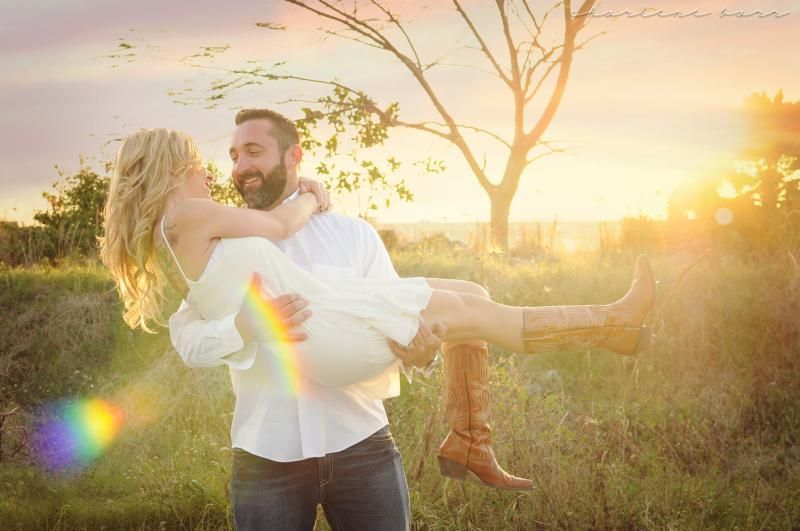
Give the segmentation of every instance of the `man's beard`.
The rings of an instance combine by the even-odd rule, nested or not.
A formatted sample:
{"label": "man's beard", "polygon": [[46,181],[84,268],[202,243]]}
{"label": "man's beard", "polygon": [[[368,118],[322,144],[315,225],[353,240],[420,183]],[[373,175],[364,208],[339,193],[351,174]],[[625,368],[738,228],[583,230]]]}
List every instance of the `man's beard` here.
{"label": "man's beard", "polygon": [[[288,178],[285,163],[282,159],[280,164],[270,171],[266,176],[258,170],[254,168],[246,172],[239,175],[237,179],[233,179],[236,188],[249,208],[263,210],[271,207],[278,200],[285,190]],[[254,177],[261,180],[260,184],[254,188],[253,185],[246,187],[240,183]]]}

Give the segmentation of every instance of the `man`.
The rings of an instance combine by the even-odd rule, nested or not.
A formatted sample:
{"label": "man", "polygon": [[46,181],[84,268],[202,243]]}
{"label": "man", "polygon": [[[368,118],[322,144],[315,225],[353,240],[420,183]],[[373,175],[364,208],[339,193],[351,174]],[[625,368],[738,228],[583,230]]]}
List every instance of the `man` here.
{"label": "man", "polygon": [[[233,467],[232,495],[235,523],[238,529],[313,529],[318,504],[322,505],[332,529],[408,529],[410,525],[409,495],[401,459],[390,433],[382,402],[365,396],[353,386],[336,389],[320,386],[296,374],[294,382],[287,382],[274,354],[257,341],[270,339],[246,309],[219,321],[203,321],[195,309],[184,303],[170,320],[170,332],[174,346],[188,366],[207,367],[228,364],[237,401],[232,427]],[[249,208],[269,210],[311,185],[296,174],[303,155],[294,123],[277,113],[263,109],[246,109],[238,112],[230,151],[233,181]],[[397,276],[383,245],[373,228],[359,219],[328,213],[314,216],[298,233],[277,245],[298,265],[329,281],[349,277],[393,278]],[[394,353],[411,366],[426,366],[432,359],[442,340],[422,322],[420,331],[408,350],[392,343]],[[487,463],[484,446],[472,444],[471,424],[448,436],[446,458]],[[293,294],[283,294],[270,301],[284,321],[290,331],[310,316],[305,299]],[[457,389],[452,400],[470,401],[474,386]],[[396,366],[384,377],[399,379]],[[294,331],[289,337],[300,342],[305,336]],[[460,364],[455,371],[460,382],[463,376]],[[471,353],[481,346],[465,347]],[[482,416],[471,423],[486,421]]]}
{"label": "man", "polygon": [[[320,503],[333,529],[405,530],[410,527],[409,496],[401,459],[390,433],[382,402],[365,396],[354,386],[337,389],[321,386],[296,374],[294,383],[287,381],[274,352],[255,343],[264,334],[255,317],[243,310],[220,321],[203,321],[195,309],[185,303],[170,319],[170,333],[176,349],[188,365],[203,367],[228,364],[237,401],[232,428],[233,466],[232,497],[236,527],[240,529],[312,529]],[[230,153],[233,161],[232,178],[249,207],[267,210],[294,196],[302,187],[312,186],[298,178],[297,169],[303,155],[294,124],[279,114],[268,110],[251,109],[238,112]],[[349,277],[397,277],[390,260],[375,230],[363,220],[328,213],[315,216],[289,240],[276,243],[294,262],[324,279],[334,280]],[[442,341],[423,324],[409,349],[391,345],[397,355],[413,365],[427,365]],[[310,316],[303,299],[290,293],[272,300],[290,331]],[[290,335],[295,340],[305,339],[296,331]],[[389,378],[398,378],[396,365]]]}

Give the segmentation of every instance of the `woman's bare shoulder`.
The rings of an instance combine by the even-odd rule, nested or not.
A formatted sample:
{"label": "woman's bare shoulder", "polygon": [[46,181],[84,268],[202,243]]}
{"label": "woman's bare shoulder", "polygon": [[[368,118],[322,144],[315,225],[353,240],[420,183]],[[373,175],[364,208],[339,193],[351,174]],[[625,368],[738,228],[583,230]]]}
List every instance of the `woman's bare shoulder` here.
{"label": "woman's bare shoulder", "polygon": [[218,210],[222,205],[210,199],[200,198],[190,198],[182,201],[174,206],[169,213],[172,220],[176,223],[185,220],[192,220],[206,216],[212,212]]}
{"label": "woman's bare shoulder", "polygon": [[211,239],[214,232],[213,222],[219,215],[218,209],[220,205],[212,200],[201,198],[188,198],[173,206],[167,211],[164,222],[167,235],[171,242],[177,239],[179,235],[191,234],[193,239]]}

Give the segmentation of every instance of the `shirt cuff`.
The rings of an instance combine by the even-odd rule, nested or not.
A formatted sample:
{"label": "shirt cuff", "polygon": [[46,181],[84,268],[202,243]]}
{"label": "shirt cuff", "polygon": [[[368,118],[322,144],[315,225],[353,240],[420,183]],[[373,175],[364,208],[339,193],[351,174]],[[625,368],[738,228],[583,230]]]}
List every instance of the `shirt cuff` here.
{"label": "shirt cuff", "polygon": [[440,349],[439,351],[438,349],[433,359],[424,367],[416,367],[402,362],[400,365],[401,370],[407,379],[408,383],[412,383],[414,373],[418,373],[427,378],[431,376],[436,368],[441,362],[442,357]]}
{"label": "shirt cuff", "polygon": [[441,350],[437,350],[434,357],[425,367],[417,368],[417,372],[421,373],[425,378],[430,377],[436,368],[441,362],[442,358]]}

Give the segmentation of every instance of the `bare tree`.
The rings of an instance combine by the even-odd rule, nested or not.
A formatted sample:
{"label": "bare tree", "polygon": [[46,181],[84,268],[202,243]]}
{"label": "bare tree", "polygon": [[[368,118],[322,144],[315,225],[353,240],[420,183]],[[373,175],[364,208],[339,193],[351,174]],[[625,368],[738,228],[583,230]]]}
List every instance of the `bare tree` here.
{"label": "bare tree", "polygon": [[[400,118],[398,102],[382,106],[363,91],[337,79],[321,79],[276,71],[283,63],[267,68],[250,63],[242,68],[222,69],[228,77],[212,84],[207,101],[220,101],[232,90],[269,81],[291,80],[330,87],[331,94],[312,101],[295,99],[285,100],[308,104],[298,125],[308,133],[321,122],[331,124],[339,134],[346,125],[356,128],[355,140],[362,148],[378,145],[385,141],[391,128],[405,128],[421,132],[444,140],[456,148],[489,198],[491,206],[491,234],[495,244],[505,250],[508,243],[508,218],[511,204],[525,170],[534,160],[566,149],[542,138],[554,117],[566,88],[575,53],[602,32],[579,43],[576,38],[586,25],[596,0],[584,0],[579,9],[573,12],[571,0],[564,0],[537,14],[529,0],[496,0],[498,40],[504,50],[493,50],[491,44],[494,40],[481,33],[475,21],[460,0],[452,0],[455,13],[468,32],[476,50],[482,57],[487,71],[498,78],[507,89],[513,105],[513,133],[509,139],[480,125],[462,124],[447,107],[457,95],[440,93],[429,80],[430,69],[443,64],[442,59],[425,62],[409,31],[408,24],[387,3],[375,0],[346,2],[334,0],[283,0],[316,16],[335,29],[323,29],[326,35],[344,38],[389,54],[406,69],[426,96],[436,117],[428,121],[406,121]],[[476,155],[474,138],[486,138],[503,146],[507,154],[502,172],[491,176],[484,162]],[[543,35],[545,24],[551,25],[554,14],[563,18],[563,34],[556,45],[545,45]],[[546,89],[550,92],[543,95],[544,106],[533,116],[533,99]],[[324,145],[332,153],[339,144],[335,134]],[[273,30],[285,30],[283,26],[261,21],[258,26]],[[203,47],[200,57],[208,56],[210,47]],[[324,144],[314,140],[307,140],[318,147]]]}

